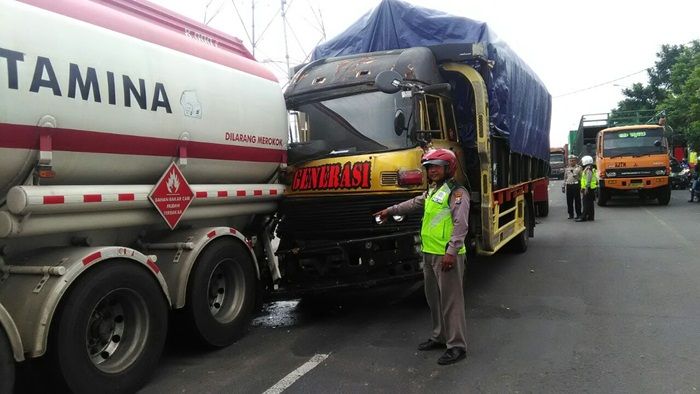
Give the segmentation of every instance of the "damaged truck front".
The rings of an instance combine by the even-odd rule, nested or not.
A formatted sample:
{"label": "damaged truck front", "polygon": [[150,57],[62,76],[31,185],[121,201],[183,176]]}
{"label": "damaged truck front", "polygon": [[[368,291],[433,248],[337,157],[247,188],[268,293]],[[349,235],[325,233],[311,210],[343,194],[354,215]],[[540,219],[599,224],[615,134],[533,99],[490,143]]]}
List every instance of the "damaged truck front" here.
{"label": "damaged truck front", "polygon": [[[282,275],[281,289],[294,293],[317,292],[332,289],[369,286],[422,277],[419,230],[421,215],[396,216],[380,226],[371,214],[422,193],[428,187],[419,162],[426,149],[445,148],[453,150],[460,159],[456,179],[467,187],[471,195],[470,229],[467,241],[469,252],[490,255],[508,244],[516,251],[524,251],[534,226],[533,188],[547,179],[551,98],[535,74],[503,43],[496,44],[485,24],[408,5],[399,1],[384,0],[370,16],[355,23],[347,31],[315,50],[315,60],[297,70],[284,95],[293,118],[289,147],[288,190],[278,212],[279,264]],[[425,33],[426,37],[402,43],[382,42],[373,35],[396,36],[399,29],[402,37]],[[448,43],[438,32],[448,26],[461,33],[459,42]],[[412,27],[417,24],[424,27],[419,32]],[[356,45],[363,40],[373,45]],[[394,35],[381,33],[390,28]]]}

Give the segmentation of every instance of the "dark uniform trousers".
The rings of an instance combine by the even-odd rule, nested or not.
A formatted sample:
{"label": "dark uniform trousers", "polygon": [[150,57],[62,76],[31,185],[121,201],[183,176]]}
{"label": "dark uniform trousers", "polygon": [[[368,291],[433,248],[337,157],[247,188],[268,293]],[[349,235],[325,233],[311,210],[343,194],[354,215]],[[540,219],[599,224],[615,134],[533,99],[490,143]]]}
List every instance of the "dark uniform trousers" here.
{"label": "dark uniform trousers", "polygon": [[583,213],[582,218],[585,220],[594,220],[595,212],[594,204],[595,198],[595,189],[589,189],[583,196]]}
{"label": "dark uniform trousers", "polygon": [[465,268],[465,254],[457,255],[455,264],[451,270],[443,271],[441,262],[443,256],[424,253],[424,285],[426,298],[429,306],[433,328],[431,339],[440,343],[445,343],[448,348],[458,347],[466,350],[466,318],[463,288],[463,279]]}
{"label": "dark uniform trousers", "polygon": [[577,218],[581,216],[581,204],[580,183],[574,184],[566,184],[566,194],[567,208],[569,217],[574,217],[574,211]]}

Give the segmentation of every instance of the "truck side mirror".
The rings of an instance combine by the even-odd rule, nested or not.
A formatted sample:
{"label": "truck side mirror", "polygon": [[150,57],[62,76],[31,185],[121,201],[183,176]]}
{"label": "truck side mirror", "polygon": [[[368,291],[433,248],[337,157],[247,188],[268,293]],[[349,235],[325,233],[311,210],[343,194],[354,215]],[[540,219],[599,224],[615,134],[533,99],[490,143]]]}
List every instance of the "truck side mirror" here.
{"label": "truck side mirror", "polygon": [[401,89],[400,85],[403,80],[402,76],[397,72],[393,70],[386,70],[381,72],[376,76],[375,81],[375,85],[381,92],[392,94],[397,92]]}

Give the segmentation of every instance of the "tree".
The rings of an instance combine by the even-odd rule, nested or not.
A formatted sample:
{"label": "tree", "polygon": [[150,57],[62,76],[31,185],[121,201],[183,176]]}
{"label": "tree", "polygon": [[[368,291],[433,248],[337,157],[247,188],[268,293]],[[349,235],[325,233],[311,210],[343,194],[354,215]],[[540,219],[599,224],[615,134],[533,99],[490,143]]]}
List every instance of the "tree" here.
{"label": "tree", "polygon": [[613,115],[618,114],[623,111],[649,111],[657,113],[666,112],[668,123],[673,127],[676,141],[687,141],[695,150],[700,150],[700,41],[696,40],[686,45],[663,45],[660,52],[656,54],[658,59],[653,67],[648,70],[649,84],[637,83],[622,92],[625,97],[612,111]]}
{"label": "tree", "polygon": [[667,109],[667,113],[674,127],[685,135],[690,146],[696,150],[700,150],[700,41],[696,40],[683,48],[670,68],[668,76],[669,83],[667,93],[667,98],[658,105]]}

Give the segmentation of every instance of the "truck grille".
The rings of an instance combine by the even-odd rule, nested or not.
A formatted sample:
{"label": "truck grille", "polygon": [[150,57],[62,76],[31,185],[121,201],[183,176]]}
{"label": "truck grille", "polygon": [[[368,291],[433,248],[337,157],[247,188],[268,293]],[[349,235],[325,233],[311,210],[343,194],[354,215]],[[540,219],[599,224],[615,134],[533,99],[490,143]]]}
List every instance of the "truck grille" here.
{"label": "truck grille", "polygon": [[621,177],[642,177],[663,176],[655,172],[659,171],[665,171],[665,167],[650,167],[648,168],[610,168],[605,171],[606,176],[610,178]]}
{"label": "truck grille", "polygon": [[415,196],[416,194],[403,193],[399,194],[369,196],[365,195],[351,196],[319,196],[287,198],[282,201],[278,215],[281,219],[277,230],[278,236],[283,237],[324,240],[337,239],[347,239],[351,237],[365,237],[404,231],[419,230],[422,213],[418,212],[407,215],[403,221],[397,222],[391,218],[385,223],[381,225],[376,224],[372,214],[397,203],[404,201]]}
{"label": "truck grille", "polygon": [[385,186],[390,185],[398,185],[398,173],[396,172],[381,172],[381,185]]}

